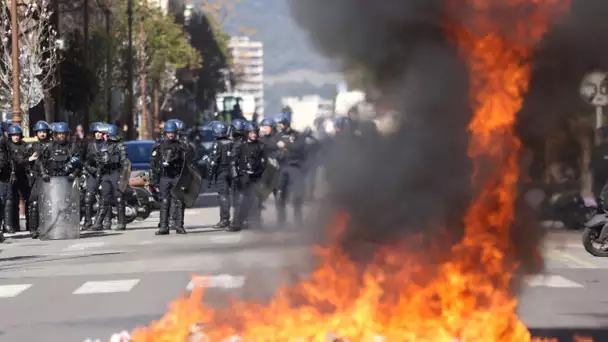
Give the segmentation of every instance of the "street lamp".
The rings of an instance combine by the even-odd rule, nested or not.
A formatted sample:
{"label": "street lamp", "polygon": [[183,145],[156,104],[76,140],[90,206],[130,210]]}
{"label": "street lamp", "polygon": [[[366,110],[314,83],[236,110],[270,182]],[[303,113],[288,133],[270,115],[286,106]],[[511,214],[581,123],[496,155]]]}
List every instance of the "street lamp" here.
{"label": "street lamp", "polygon": [[[106,99],[106,121],[111,124],[112,118],[111,110],[112,112],[111,86],[110,84],[112,79],[111,76],[112,71],[111,58],[111,52],[109,46],[106,50],[105,83],[104,87]],[[105,21],[105,29],[108,39],[111,35],[111,7],[110,0],[97,0],[98,7],[104,11]]]}
{"label": "street lamp", "polygon": [[17,11],[18,9],[17,0],[11,0],[11,20],[12,42],[12,86],[13,90],[12,95],[12,122],[17,125],[21,125],[20,96],[20,82],[19,77],[20,73],[19,66],[19,36],[18,15]]}

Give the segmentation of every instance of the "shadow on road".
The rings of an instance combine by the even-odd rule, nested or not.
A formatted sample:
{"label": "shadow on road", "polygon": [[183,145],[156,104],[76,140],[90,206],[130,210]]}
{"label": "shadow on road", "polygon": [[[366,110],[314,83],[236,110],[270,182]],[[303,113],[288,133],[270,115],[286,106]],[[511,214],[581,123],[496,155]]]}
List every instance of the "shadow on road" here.
{"label": "shadow on road", "polygon": [[532,336],[538,338],[543,338],[556,339],[560,342],[567,342],[584,341],[582,340],[576,340],[575,337],[584,338],[591,338],[594,342],[604,341],[608,341],[608,328],[574,328],[530,328]]}

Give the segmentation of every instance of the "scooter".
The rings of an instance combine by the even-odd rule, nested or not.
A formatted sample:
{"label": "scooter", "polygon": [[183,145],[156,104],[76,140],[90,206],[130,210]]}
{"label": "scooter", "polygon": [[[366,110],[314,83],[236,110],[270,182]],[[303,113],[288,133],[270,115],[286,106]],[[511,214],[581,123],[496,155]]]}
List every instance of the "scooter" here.
{"label": "scooter", "polygon": [[608,213],[605,209],[604,211],[602,203],[598,203],[595,214],[585,223],[585,228],[582,235],[582,242],[585,249],[591,255],[598,257],[608,257]]}

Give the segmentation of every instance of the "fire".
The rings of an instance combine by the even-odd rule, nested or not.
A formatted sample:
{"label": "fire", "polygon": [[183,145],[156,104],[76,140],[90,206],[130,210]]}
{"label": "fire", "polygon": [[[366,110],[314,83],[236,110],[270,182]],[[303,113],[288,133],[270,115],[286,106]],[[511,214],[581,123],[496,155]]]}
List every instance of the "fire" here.
{"label": "fire", "polygon": [[[465,234],[461,242],[450,251],[448,260],[432,266],[409,248],[391,248],[379,253],[375,262],[363,269],[352,262],[335,246],[319,250],[323,261],[310,278],[293,287],[282,289],[268,305],[237,302],[228,310],[216,310],[202,306],[203,288],[195,289],[190,295],[171,304],[170,311],[159,321],[133,332],[131,340],[138,342],[167,341],[186,341],[200,336],[200,341],[223,341],[232,336],[238,336],[244,341],[318,341],[347,339],[354,341],[532,341],[529,331],[516,315],[516,301],[509,290],[517,263],[510,244],[510,230],[515,214],[514,204],[518,179],[518,152],[521,144],[513,131],[516,115],[522,104],[522,95],[527,89],[531,69],[526,63],[531,54],[531,47],[540,40],[552,15],[565,9],[566,0],[510,0],[506,1],[454,0],[452,9],[465,14],[466,19],[446,23],[446,33],[458,47],[461,56],[467,61],[472,82],[470,93],[474,117],[469,126],[471,137],[469,155],[477,165],[471,181],[480,188],[479,195],[472,203],[464,220]],[[504,27],[496,15],[529,4],[518,16],[519,22],[509,22],[510,27]],[[332,234],[340,233],[348,224],[348,216],[340,212],[331,226]]]}

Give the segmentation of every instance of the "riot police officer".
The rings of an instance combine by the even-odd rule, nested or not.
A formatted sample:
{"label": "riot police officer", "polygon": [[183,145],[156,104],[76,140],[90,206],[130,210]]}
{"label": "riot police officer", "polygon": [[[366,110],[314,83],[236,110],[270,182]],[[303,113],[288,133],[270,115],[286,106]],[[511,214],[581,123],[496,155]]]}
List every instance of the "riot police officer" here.
{"label": "riot police officer", "polygon": [[128,159],[127,150],[119,135],[117,126],[111,125],[104,125],[98,129],[104,136],[104,140],[99,151],[96,155],[97,175],[101,182],[102,202],[94,222],[92,229],[97,231],[105,229],[110,229],[110,227],[103,227],[104,221],[111,225],[111,220],[105,220],[107,216],[112,214],[112,204],[115,204],[117,209],[117,225],[116,230],[126,230],[125,215],[125,206],[123,192],[120,188],[119,182],[128,182],[129,178],[123,179],[124,169],[128,164]]}
{"label": "riot police officer", "polygon": [[30,149],[31,154],[30,159],[30,182],[31,186],[30,199],[26,214],[29,218],[30,230],[32,238],[38,238],[39,212],[39,205],[38,201],[39,197],[39,191],[40,181],[42,181],[42,176],[39,165],[41,156],[46,153],[52,142],[51,135],[51,127],[46,121],[37,121],[33,129],[37,137],[37,141],[31,144]]}
{"label": "riot police officer", "polygon": [[85,155],[84,170],[86,178],[86,190],[84,198],[84,221],[83,230],[89,230],[92,226],[94,200],[99,188],[99,184],[101,180],[101,174],[99,168],[98,161],[101,157],[100,155],[103,145],[105,145],[103,129],[104,124],[100,122],[97,122],[90,125],[90,130],[93,135],[93,140],[89,141],[87,144]]}
{"label": "riot police officer", "polygon": [[303,190],[303,176],[302,167],[305,159],[306,145],[299,132],[295,130],[291,127],[291,116],[288,114],[280,114],[276,120],[281,131],[277,134],[277,150],[275,154],[280,165],[279,178],[276,190],[277,223],[282,226],[286,221],[286,205],[288,198],[291,198],[294,211],[294,216],[296,223],[300,224],[302,220]]}
{"label": "riot police officer", "polygon": [[[19,198],[23,199],[26,204],[26,208],[29,207],[30,195],[30,180],[28,176],[30,172],[29,168],[29,164],[35,160],[30,154],[30,146],[23,141],[23,135],[21,127],[17,125],[11,125],[8,130],[9,139],[8,144],[13,169],[12,176],[11,196],[7,196],[5,212],[7,226],[7,230],[12,231],[19,229],[19,217],[18,206]],[[29,218],[26,214],[26,228],[31,231]]]}
{"label": "riot police officer", "polygon": [[55,123],[52,141],[40,156],[38,166],[42,180],[46,182],[50,181],[50,177],[67,177],[71,182],[76,178],[80,170],[80,159],[75,148],[71,143],[69,139],[69,129],[67,123],[61,122]]}
{"label": "riot police officer", "polygon": [[230,130],[230,134],[232,139],[235,143],[234,148],[237,148],[238,146],[246,141],[246,138],[244,132],[244,127],[246,123],[246,121],[242,119],[235,119],[231,121]]}
{"label": "riot police officer", "polygon": [[270,118],[266,118],[261,121],[260,128],[259,140],[266,146],[268,152],[273,152],[276,148],[276,142],[274,142],[276,132],[275,125],[275,121]]}
{"label": "riot police officer", "polygon": [[[183,145],[178,139],[178,129],[175,122],[166,122],[163,128],[164,138],[158,149],[152,152],[151,161],[151,187],[158,188],[159,196],[161,201],[159,230],[154,234],[159,235],[165,235],[169,234],[171,228],[175,229],[178,234],[186,234],[183,224],[184,219],[181,214],[183,205],[182,201],[176,197],[172,196],[171,191],[177,182],[183,168],[186,151]],[[174,225],[174,227],[170,227],[170,220]]]}
{"label": "riot police officer", "polygon": [[[239,231],[243,226],[246,220],[251,217],[250,222],[258,226],[261,224],[261,218],[260,205],[256,203],[258,197],[255,190],[255,185],[259,182],[265,167],[266,161],[265,149],[264,144],[259,141],[259,128],[256,123],[250,122],[245,125],[244,131],[248,139],[235,149],[234,162],[238,175],[235,181],[238,196],[236,200],[234,218],[229,230],[234,231]],[[255,213],[249,212],[253,209]]]}
{"label": "riot police officer", "polygon": [[230,194],[230,190],[233,184],[233,180],[236,176],[236,171],[233,161],[233,141],[229,138],[228,131],[228,126],[222,122],[217,121],[212,123],[212,131],[215,137],[215,141],[210,149],[209,158],[208,177],[210,186],[214,181],[218,190],[218,198],[220,210],[220,221],[213,227],[219,229],[224,229],[230,227],[230,211],[231,207]]}
{"label": "riot police officer", "polygon": [[[189,140],[185,125],[183,121],[176,119],[172,119],[167,122],[175,122],[177,129],[178,139],[183,146],[186,152],[185,157],[185,161],[187,164],[191,164],[195,162],[196,152],[196,148],[194,144]],[[183,219],[185,215],[185,210],[186,208],[183,204],[180,209],[181,211],[180,215],[178,215],[182,221],[176,224],[182,227],[184,226]],[[193,168],[196,169],[196,167]]]}
{"label": "riot police officer", "polygon": [[[3,135],[0,139],[0,203],[2,206],[2,210],[0,214],[4,223],[5,228],[0,230],[6,229],[9,232],[14,232],[11,222],[12,198],[11,176],[14,176],[10,154],[10,150],[7,139],[3,131]],[[11,207],[7,207],[10,203]]]}

